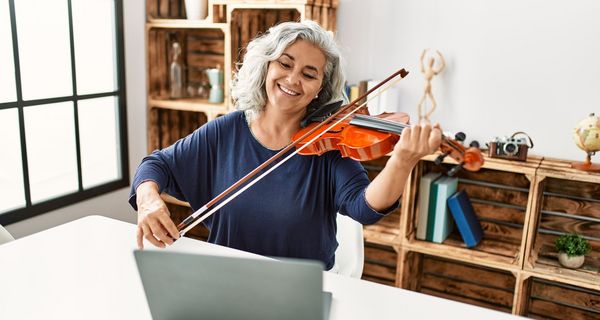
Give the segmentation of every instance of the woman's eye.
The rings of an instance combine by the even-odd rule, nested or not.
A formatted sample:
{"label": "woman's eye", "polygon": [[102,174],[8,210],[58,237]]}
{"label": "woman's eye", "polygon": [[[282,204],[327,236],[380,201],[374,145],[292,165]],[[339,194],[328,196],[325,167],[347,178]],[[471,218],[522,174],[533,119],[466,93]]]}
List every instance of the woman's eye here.
{"label": "woman's eye", "polygon": [[304,76],[310,79],[316,79],[317,77],[315,75],[311,74],[306,74],[305,72]]}
{"label": "woman's eye", "polygon": [[291,65],[283,62],[279,62],[282,67],[286,69],[290,69],[291,67]]}

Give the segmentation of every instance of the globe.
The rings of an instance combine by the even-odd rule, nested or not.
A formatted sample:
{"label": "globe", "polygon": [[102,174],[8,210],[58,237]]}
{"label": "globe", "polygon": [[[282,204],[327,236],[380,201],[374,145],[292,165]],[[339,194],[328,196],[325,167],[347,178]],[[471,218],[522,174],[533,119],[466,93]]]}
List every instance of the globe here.
{"label": "globe", "polygon": [[577,146],[587,154],[586,159],[583,163],[573,163],[572,167],[583,170],[592,171],[600,171],[600,166],[591,164],[591,156],[596,152],[600,151],[600,117],[595,115],[593,112],[588,117],[582,120],[573,130],[573,139]]}

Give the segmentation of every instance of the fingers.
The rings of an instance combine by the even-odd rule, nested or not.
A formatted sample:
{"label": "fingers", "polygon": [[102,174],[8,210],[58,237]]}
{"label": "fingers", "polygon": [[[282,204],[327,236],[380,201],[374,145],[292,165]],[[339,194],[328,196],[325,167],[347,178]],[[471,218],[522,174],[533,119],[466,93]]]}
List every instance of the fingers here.
{"label": "fingers", "polygon": [[165,247],[165,244],[171,245],[173,243],[173,239],[168,235],[168,233],[158,219],[150,219],[149,224],[150,228],[154,237],[159,239],[162,245],[161,247]]}
{"label": "fingers", "polygon": [[148,225],[144,224],[142,226],[144,237],[144,238],[152,244],[157,247],[164,248],[165,244],[157,239],[154,235],[151,229]]}
{"label": "fingers", "polygon": [[164,248],[168,245],[172,245],[175,239],[180,238],[176,227],[172,221],[168,216],[159,214],[150,214],[140,220],[138,227],[138,247],[143,247],[142,240],[144,238],[156,247]]}
{"label": "fingers", "polygon": [[160,215],[159,219],[162,225],[166,230],[171,239],[178,239],[179,237],[179,232],[176,226],[170,218],[164,215]]}
{"label": "fingers", "polygon": [[138,225],[137,229],[137,233],[136,237],[137,239],[137,243],[138,249],[142,250],[143,248],[143,231],[140,225],[139,227]]}
{"label": "fingers", "polygon": [[399,157],[409,160],[419,159],[426,155],[433,153],[438,149],[441,141],[441,132],[439,124],[431,125],[427,123],[423,123],[407,128],[403,129],[398,148]]}
{"label": "fingers", "polygon": [[145,239],[153,245],[157,247],[164,248],[168,245],[172,245],[175,239],[179,239],[179,232],[173,222],[170,218],[170,214],[165,204],[160,198],[156,198],[149,201],[145,201],[138,206],[138,220],[137,243],[139,248],[143,249],[143,240]]}
{"label": "fingers", "polygon": [[440,126],[437,122],[432,128],[431,134],[429,135],[427,140],[430,147],[430,152],[432,153],[439,149],[442,139],[442,131]]}

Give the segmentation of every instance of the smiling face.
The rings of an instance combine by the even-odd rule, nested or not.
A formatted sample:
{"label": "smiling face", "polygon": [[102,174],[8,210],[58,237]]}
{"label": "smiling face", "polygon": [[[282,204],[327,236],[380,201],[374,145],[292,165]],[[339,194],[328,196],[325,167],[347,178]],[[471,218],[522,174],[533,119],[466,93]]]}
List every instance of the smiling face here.
{"label": "smiling face", "polygon": [[313,100],[320,90],[324,76],[324,71],[326,60],[325,56],[319,48],[304,40],[297,40],[284,50],[283,54],[276,60],[269,63],[266,79],[267,102],[265,109],[275,108],[276,110],[293,115],[304,115],[307,105]]}

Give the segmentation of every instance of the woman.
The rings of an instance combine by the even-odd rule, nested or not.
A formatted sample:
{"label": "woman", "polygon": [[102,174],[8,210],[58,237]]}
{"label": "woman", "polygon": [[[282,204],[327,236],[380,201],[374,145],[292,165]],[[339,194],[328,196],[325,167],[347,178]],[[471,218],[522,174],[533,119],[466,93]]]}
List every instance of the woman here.
{"label": "woman", "polygon": [[[135,175],[130,202],[138,212],[138,247],[143,248],[143,238],[159,248],[170,244],[180,236],[159,193],[165,192],[189,203],[196,210],[290,143],[308,109],[342,97],[344,79],[339,52],[332,35],[312,21],[281,23],[250,43],[242,65],[233,80],[231,93],[238,110],[210,122],[168,148],[155,152],[143,160]],[[321,156],[295,156],[218,211],[204,222],[210,230],[209,242],[215,243],[264,255],[313,259],[322,261],[328,270],[333,266],[336,247],[336,213],[345,214],[364,224],[374,223],[396,208],[409,173],[421,157],[438,149],[441,139],[440,128],[420,125],[404,131],[385,167],[373,182],[369,181],[365,170],[358,162],[340,156],[339,152],[329,152]]]}

